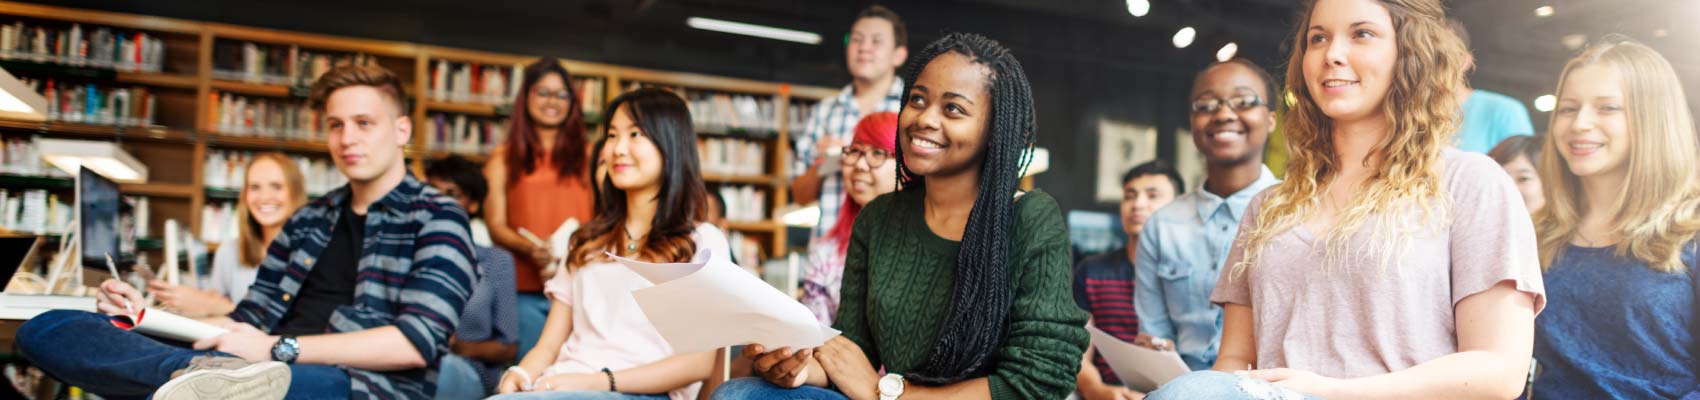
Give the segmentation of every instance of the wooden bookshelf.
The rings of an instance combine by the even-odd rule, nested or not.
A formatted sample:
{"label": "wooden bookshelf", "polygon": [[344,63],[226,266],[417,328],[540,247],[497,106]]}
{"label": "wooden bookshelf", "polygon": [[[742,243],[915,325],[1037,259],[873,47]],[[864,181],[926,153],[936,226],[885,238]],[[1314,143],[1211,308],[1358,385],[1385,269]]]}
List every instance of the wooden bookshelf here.
{"label": "wooden bookshelf", "polygon": [[[55,122],[0,120],[0,133],[115,141],[142,147],[140,157],[150,168],[152,182],[120,186],[123,193],[159,198],[154,219],[172,218],[189,221],[183,227],[199,233],[201,208],[212,201],[228,201],[236,196],[230,190],[206,189],[202,178],[209,150],[280,151],[313,157],[329,155],[323,140],[286,139],[220,132],[210,120],[213,92],[272,98],[300,98],[303,90],[293,86],[214,78],[215,43],[228,41],[251,42],[274,46],[298,46],[304,50],[371,55],[378,64],[399,74],[410,97],[416,130],[407,154],[415,173],[422,173],[424,162],[454,153],[426,149],[427,139],[419,128],[429,113],[461,114],[481,118],[501,117],[506,107],[488,104],[428,100],[429,71],[434,60],[520,67],[543,57],[526,55],[299,32],[0,0],[0,20],[57,21],[143,32],[161,38],[166,52],[160,72],[113,71],[102,73],[108,83],[160,89],[155,127],[125,127]],[[710,184],[753,185],[768,193],[770,220],[732,224],[728,229],[760,238],[766,257],[785,255],[785,231],[776,214],[786,203],[789,190],[785,162],[789,149],[788,107],[794,100],[812,101],[837,95],[837,88],[814,87],[684,72],[653,70],[562,58],[562,63],[574,76],[602,80],[601,106],[621,94],[625,82],[641,82],[693,90],[773,97],[778,128],[769,132],[704,130],[702,137],[721,135],[764,142],[765,174],[756,176],[703,176]],[[601,112],[584,113],[588,132],[598,132],[609,110],[600,106]],[[476,162],[486,161],[485,154],[460,154]]]}

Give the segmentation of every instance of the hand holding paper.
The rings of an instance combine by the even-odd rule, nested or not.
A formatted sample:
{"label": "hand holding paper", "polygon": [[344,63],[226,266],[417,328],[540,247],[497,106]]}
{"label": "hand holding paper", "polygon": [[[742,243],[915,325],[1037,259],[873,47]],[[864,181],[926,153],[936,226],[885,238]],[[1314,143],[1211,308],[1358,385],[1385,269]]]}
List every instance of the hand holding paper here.
{"label": "hand holding paper", "polygon": [[1144,392],[1153,390],[1165,383],[1191,371],[1175,352],[1154,350],[1128,343],[1114,337],[1093,326],[1087,326],[1091,339],[1091,344],[1108,363],[1116,375],[1127,387]]}
{"label": "hand holding paper", "polygon": [[734,345],[760,344],[768,348],[789,347],[799,349],[819,347],[840,332],[820,324],[805,306],[742,269],[725,262],[711,262],[708,252],[704,251],[691,263],[655,264],[608,255],[657,286],[634,291],[633,295],[640,307],[665,340],[679,353],[701,352]]}

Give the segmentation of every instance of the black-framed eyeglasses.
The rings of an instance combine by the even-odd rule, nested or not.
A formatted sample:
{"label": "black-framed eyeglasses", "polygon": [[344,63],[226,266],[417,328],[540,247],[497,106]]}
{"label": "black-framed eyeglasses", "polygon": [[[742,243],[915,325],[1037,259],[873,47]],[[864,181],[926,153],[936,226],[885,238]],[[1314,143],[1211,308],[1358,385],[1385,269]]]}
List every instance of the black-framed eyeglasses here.
{"label": "black-framed eyeglasses", "polygon": [[879,168],[892,156],[891,152],[878,148],[872,148],[862,149],[855,146],[847,146],[842,149],[843,155],[841,159],[844,165],[849,166],[854,166],[856,162],[865,157],[870,168]]}
{"label": "black-framed eyeglasses", "polygon": [[1230,97],[1225,100],[1214,97],[1207,97],[1194,100],[1191,105],[1191,109],[1193,113],[1216,113],[1224,104],[1236,111],[1245,111],[1255,107],[1264,106],[1264,101],[1260,96],[1254,95],[1240,95]]}
{"label": "black-framed eyeglasses", "polygon": [[569,100],[572,98],[572,92],[567,89],[552,90],[544,89],[538,89],[531,92],[533,96],[544,99]]}

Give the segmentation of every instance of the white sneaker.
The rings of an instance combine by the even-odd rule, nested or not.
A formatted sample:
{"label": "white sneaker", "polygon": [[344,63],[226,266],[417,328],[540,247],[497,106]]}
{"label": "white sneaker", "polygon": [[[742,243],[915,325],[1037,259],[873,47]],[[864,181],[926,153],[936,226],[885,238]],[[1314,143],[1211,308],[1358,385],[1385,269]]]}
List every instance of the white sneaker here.
{"label": "white sneaker", "polygon": [[153,400],[207,400],[212,399],[245,400],[282,400],[287,393],[292,377],[290,368],[286,364],[274,361],[251,363],[238,359],[226,357],[197,357],[185,368],[174,374],[174,378],[163,385],[154,393]]}

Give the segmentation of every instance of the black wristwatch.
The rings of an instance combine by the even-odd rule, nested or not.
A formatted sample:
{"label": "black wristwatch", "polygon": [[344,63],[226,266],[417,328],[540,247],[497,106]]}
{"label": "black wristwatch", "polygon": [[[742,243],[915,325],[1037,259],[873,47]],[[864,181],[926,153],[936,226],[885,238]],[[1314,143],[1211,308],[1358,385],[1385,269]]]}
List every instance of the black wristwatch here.
{"label": "black wristwatch", "polygon": [[298,341],[294,336],[283,336],[271,347],[271,356],[273,360],[289,364],[293,364],[299,355],[300,349]]}

